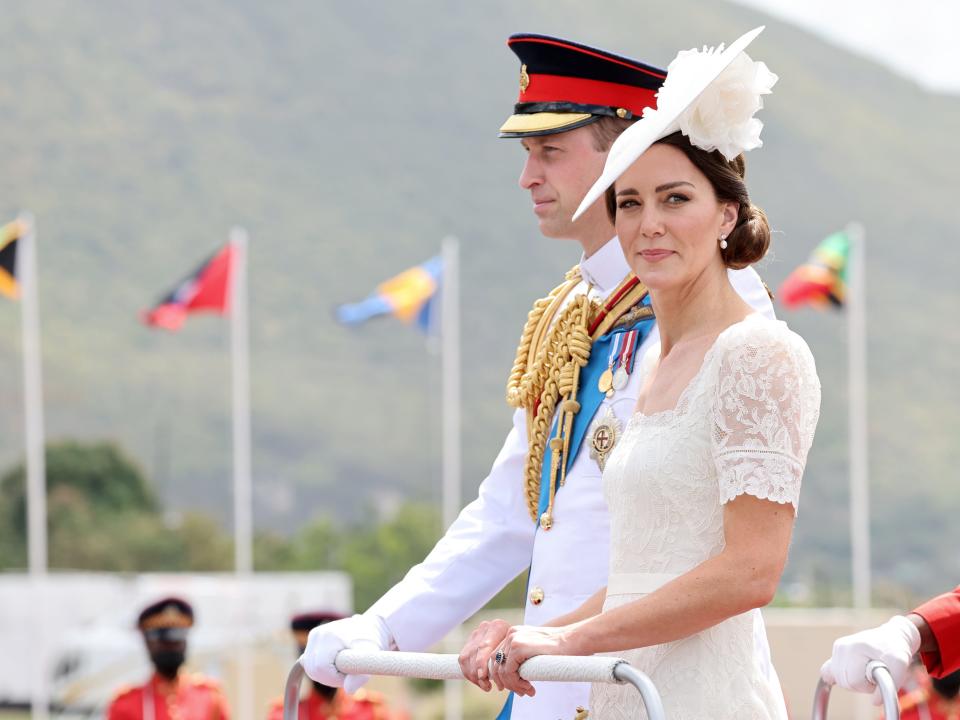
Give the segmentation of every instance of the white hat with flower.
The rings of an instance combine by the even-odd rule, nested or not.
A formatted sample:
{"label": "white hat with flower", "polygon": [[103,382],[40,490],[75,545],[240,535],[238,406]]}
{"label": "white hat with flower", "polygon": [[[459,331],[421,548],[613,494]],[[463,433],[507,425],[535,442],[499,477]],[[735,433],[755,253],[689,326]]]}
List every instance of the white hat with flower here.
{"label": "white hat with flower", "polygon": [[695,146],[707,151],[719,151],[730,161],[741,153],[761,146],[760,133],[764,123],[753,116],[763,105],[762,96],[770,93],[778,78],[763,62],[751,60],[744,50],[763,30],[762,26],[743,35],[728,47],[681,51],[668,66],[666,80],[657,95],[657,109],[645,108],[642,119],[625,130],[612,145],[601,176],[590,189],[573,216],[574,221],[588,208],[656,141],[678,131],[682,132]]}

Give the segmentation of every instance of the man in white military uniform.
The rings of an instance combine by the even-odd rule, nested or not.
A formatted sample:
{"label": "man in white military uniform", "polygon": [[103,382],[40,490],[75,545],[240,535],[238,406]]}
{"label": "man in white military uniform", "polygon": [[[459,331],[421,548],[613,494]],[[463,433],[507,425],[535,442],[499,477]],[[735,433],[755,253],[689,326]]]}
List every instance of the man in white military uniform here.
{"label": "man in white military uniform", "polygon": [[[312,630],[302,662],[308,676],[321,683],[357,689],[367,678],[340,675],[332,662],[341,649],[423,651],[472,615],[526,568],[530,571],[524,623],[538,626],[569,612],[607,583],[609,524],[601,483],[602,466],[635,407],[640,384],[633,369],[658,336],[645,290],[631,274],[603,204],[598,202],[574,224],[573,211],[601,172],[611,142],[650,106],[666,72],[636,61],[560,39],[534,35],[514,35],[507,42],[521,60],[520,95],[513,114],[501,128],[501,137],[519,138],[528,155],[519,184],[530,193],[543,236],[578,241],[584,250],[581,262],[549,297],[537,302],[527,322],[508,387],[508,399],[516,408],[512,429],[474,501],[466,507],[426,559],[363,614]],[[574,718],[588,704],[589,684],[538,683],[535,697],[510,697],[500,718],[549,720]],[[506,631],[507,623],[489,623],[473,632],[460,658],[466,672],[485,664]],[[772,317],[773,311],[766,289],[753,269],[731,272],[734,287],[755,309]],[[760,629],[756,640],[767,654],[766,638]]]}

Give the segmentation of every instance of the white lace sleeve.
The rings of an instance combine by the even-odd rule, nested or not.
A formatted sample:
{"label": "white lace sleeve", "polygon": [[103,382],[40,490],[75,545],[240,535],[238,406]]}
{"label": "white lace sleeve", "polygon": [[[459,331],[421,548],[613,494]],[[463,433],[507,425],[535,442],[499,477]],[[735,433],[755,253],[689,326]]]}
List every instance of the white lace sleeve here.
{"label": "white lace sleeve", "polygon": [[726,503],[744,493],[776,502],[792,504],[796,513],[798,508],[801,480],[807,455],[812,443],[820,408],[820,386],[813,358],[805,342],[782,323],[760,320],[744,324],[726,338],[721,352],[717,390],[713,411],[713,454],[717,469],[721,503]]}

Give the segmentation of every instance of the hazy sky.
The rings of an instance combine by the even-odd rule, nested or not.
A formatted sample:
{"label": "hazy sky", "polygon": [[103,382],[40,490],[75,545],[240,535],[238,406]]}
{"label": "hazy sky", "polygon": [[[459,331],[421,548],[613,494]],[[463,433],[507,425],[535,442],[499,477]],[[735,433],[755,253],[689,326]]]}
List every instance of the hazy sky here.
{"label": "hazy sky", "polygon": [[821,37],[873,59],[916,81],[926,88],[945,93],[960,94],[960,1],[955,0],[862,0],[734,0],[740,4],[752,6],[813,31]]}

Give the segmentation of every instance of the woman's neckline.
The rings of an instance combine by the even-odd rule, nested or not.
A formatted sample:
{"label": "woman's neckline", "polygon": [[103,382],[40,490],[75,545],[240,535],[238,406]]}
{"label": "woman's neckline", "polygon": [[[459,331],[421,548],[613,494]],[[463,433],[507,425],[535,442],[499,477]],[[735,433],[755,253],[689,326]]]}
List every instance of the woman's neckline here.
{"label": "woman's neckline", "polygon": [[[734,328],[745,323],[758,319],[771,322],[777,321],[771,320],[759,312],[753,312],[743,318],[730,324],[719,332],[705,352],[700,365],[695,374],[690,379],[679,394],[673,407],[648,414],[635,409],[632,418],[649,419],[669,416],[677,413],[678,409],[682,407],[688,393],[704,372],[721,338]],[[657,347],[657,362],[661,356],[660,351],[661,346],[658,342]]]}

